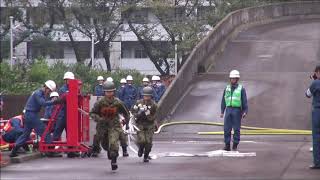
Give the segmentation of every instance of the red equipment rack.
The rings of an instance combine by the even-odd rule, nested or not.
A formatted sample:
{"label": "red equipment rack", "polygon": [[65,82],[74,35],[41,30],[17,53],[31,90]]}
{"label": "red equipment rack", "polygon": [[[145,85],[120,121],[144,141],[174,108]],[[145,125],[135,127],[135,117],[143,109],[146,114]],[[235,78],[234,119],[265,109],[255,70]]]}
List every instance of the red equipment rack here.
{"label": "red equipment rack", "polygon": [[[81,95],[80,90],[82,83],[80,80],[69,80],[68,83],[69,92],[65,95],[66,101],[67,119],[66,141],[54,141],[50,144],[46,144],[45,139],[46,134],[51,131],[52,126],[56,120],[60,110],[61,110],[62,106],[55,109],[43,134],[41,140],[39,144],[39,148],[40,152],[89,152],[89,147],[85,144],[89,142],[89,106],[90,96]],[[59,148],[51,148],[55,146]]]}

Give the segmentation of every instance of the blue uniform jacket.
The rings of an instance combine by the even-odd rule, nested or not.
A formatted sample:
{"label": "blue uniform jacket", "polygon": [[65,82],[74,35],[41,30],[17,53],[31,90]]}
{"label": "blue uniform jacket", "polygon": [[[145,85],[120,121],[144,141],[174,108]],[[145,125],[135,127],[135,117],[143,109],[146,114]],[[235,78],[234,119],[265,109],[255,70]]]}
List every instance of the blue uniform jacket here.
{"label": "blue uniform jacket", "polygon": [[[246,92],[245,88],[242,88],[241,93],[241,101],[242,105],[241,109],[242,113],[246,113],[247,115],[248,111],[248,107],[247,100]],[[221,114],[223,114],[226,108],[225,97],[224,98],[225,94],[225,90],[224,90],[221,103]],[[231,86],[231,91],[233,94],[233,92],[238,86],[238,84],[234,86]]]}
{"label": "blue uniform jacket", "polygon": [[99,84],[95,86],[94,95],[97,96],[104,96],[104,94],[103,85]]}
{"label": "blue uniform jacket", "polygon": [[53,101],[46,101],[46,98],[43,90],[41,89],[37,89],[39,90],[34,91],[28,99],[26,104],[25,109],[26,111],[39,112],[40,112],[41,108],[41,106],[48,106],[53,105]]}
{"label": "blue uniform jacket", "polygon": [[[64,104],[62,108],[61,109],[61,110],[58,115],[58,119],[61,118],[66,118],[66,104]],[[67,84],[64,84],[59,90],[59,92],[58,90],[59,95],[63,95],[63,94],[68,92],[69,90]]]}
{"label": "blue uniform jacket", "polygon": [[123,89],[123,90],[124,91],[120,92],[120,97],[122,97],[124,102],[128,109],[132,109],[131,108],[135,103],[137,99],[138,92],[136,88],[132,85],[126,85]]}
{"label": "blue uniform jacket", "polygon": [[313,97],[312,104],[313,108],[320,108],[320,80],[318,79],[316,80],[314,80],[310,86],[309,89]]}
{"label": "blue uniform jacket", "polygon": [[159,87],[159,85],[154,85],[152,86],[154,90],[155,91],[157,96],[156,95],[155,101],[158,102],[159,102],[162,96],[165,92],[166,89],[164,85],[162,83]]}

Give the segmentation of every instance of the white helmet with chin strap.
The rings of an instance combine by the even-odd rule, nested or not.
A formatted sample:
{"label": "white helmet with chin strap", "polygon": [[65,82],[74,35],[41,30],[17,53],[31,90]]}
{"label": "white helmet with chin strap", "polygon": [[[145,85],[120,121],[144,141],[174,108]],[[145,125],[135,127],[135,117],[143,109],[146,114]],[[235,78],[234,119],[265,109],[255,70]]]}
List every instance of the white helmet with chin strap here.
{"label": "white helmet with chin strap", "polygon": [[55,91],[50,93],[50,97],[59,97],[59,96],[58,92]]}
{"label": "white helmet with chin strap", "polygon": [[146,76],[145,78],[143,78],[142,82],[149,82],[149,80]]}
{"label": "white helmet with chin strap", "polygon": [[240,78],[240,72],[237,70],[232,70],[229,75],[229,78]]}
{"label": "white helmet with chin strap", "polygon": [[121,84],[123,84],[127,83],[126,79],[124,78],[123,77],[120,81]]}
{"label": "white helmet with chin strap", "polygon": [[97,81],[103,81],[104,80],[103,76],[98,76],[97,79]]}
{"label": "white helmet with chin strap", "polygon": [[113,82],[113,78],[112,77],[108,77],[106,81]]}
{"label": "white helmet with chin strap", "polygon": [[73,73],[71,72],[66,72],[64,75],[64,79],[63,77],[64,80],[69,79],[75,79],[75,77]]}
{"label": "white helmet with chin strap", "polygon": [[49,80],[45,82],[45,86],[51,90],[51,91],[55,91],[56,89],[56,85],[54,81],[50,80]]}
{"label": "white helmet with chin strap", "polygon": [[126,79],[126,81],[133,81],[133,77],[130,75],[128,75]]}

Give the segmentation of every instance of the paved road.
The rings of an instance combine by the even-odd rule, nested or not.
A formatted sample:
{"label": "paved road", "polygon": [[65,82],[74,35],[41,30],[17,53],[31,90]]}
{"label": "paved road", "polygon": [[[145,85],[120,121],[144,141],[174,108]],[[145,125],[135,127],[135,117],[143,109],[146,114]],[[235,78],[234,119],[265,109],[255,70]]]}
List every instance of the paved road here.
{"label": "paved road", "polygon": [[[240,69],[242,76],[242,81],[248,92],[249,98],[249,116],[242,124],[264,127],[304,129],[310,129],[310,100],[305,99],[304,92],[309,83],[308,76],[313,69],[314,65],[320,62],[320,20],[308,20],[304,21],[294,21],[278,23],[256,27],[240,33],[238,37],[229,43],[225,51],[210,72],[199,76],[191,86],[189,91],[178,107],[173,117],[174,120],[222,121],[218,116],[222,91],[227,81],[227,74],[232,69]],[[256,152],[256,157],[160,157],[145,165],[131,150],[129,158],[119,158],[119,169],[115,174],[110,171],[110,166],[105,154],[98,158],[93,159],[69,159],[65,158],[51,159],[46,158],[9,166],[1,169],[1,179],[22,179],[26,180],[49,179],[198,179],[307,179],[319,180],[320,172],[309,170],[308,166],[311,162],[311,155],[308,150],[311,145],[309,136],[243,136],[239,149],[241,153]],[[196,136],[194,132],[221,129],[203,126],[176,126],[165,128],[161,135],[157,135],[153,153],[159,156],[167,152],[198,154],[221,149],[223,147],[222,136]]]}
{"label": "paved road", "polygon": [[[191,86],[191,89],[183,99],[171,119],[180,121],[185,120],[191,120],[214,121],[222,122],[223,120],[219,118],[220,110],[220,104],[223,90],[228,80],[228,72],[233,69],[238,69],[242,76],[241,80],[247,91],[249,102],[249,115],[243,124],[252,126],[295,129],[310,129],[311,125],[310,118],[310,100],[305,98],[304,93],[311,81],[308,77],[314,69],[315,65],[320,63],[320,19],[313,20],[295,21],[282,22],[256,27],[240,33],[237,37],[228,44],[222,56],[218,58],[214,66],[205,74],[199,76]],[[174,131],[181,132],[196,131],[203,130],[203,126],[195,129],[193,127],[187,128],[174,128]]]}

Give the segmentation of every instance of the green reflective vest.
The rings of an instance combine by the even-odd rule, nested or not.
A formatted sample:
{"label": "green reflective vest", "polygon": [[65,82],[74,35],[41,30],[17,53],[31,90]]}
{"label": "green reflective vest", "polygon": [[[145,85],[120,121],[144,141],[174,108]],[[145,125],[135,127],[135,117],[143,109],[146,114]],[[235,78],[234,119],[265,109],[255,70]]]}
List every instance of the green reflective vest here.
{"label": "green reflective vest", "polygon": [[242,104],[241,99],[241,95],[242,85],[238,85],[238,86],[233,92],[232,94],[231,89],[231,85],[228,85],[225,90],[225,97],[224,95],[226,106],[229,107],[236,107],[240,108]]}

